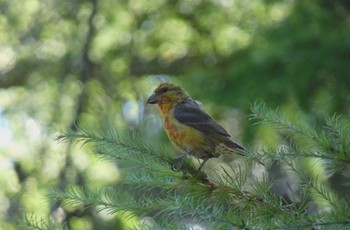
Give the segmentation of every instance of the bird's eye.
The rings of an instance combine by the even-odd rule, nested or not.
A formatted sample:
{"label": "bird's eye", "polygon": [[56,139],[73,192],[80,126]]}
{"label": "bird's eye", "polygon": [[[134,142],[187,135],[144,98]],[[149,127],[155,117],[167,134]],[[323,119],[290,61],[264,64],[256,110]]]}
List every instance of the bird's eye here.
{"label": "bird's eye", "polygon": [[162,94],[168,91],[168,88],[161,88],[159,91],[160,94]]}

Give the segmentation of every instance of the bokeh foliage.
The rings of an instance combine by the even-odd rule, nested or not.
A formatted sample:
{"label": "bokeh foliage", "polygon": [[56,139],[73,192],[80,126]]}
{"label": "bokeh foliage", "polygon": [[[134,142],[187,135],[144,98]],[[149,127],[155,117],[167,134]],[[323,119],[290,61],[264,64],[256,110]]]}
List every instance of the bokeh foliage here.
{"label": "bokeh foliage", "polygon": [[[344,0],[251,0],[193,0],[171,1],[149,0],[134,1],[36,0],[16,1],[0,0],[0,149],[0,226],[5,229],[15,229],[15,222],[26,213],[33,213],[44,218],[53,213],[59,214],[60,210],[56,203],[48,201],[45,197],[48,186],[63,188],[73,185],[91,187],[117,183],[120,173],[119,168],[109,162],[101,162],[89,154],[89,149],[82,149],[53,141],[61,130],[74,129],[76,122],[97,129],[108,120],[121,130],[132,129],[141,133],[146,141],[168,143],[161,130],[161,124],[155,110],[144,108],[144,101],[159,80],[170,80],[180,84],[197,100],[229,129],[235,138],[250,146],[274,146],[282,141],[267,127],[254,126],[248,121],[249,105],[258,97],[273,106],[278,106],[292,119],[305,119],[319,129],[321,120],[338,112],[348,119],[350,83],[349,69],[350,53],[350,3]],[[71,209],[66,215],[70,229],[114,228],[129,225],[124,217],[108,218],[89,209],[82,213]]]}

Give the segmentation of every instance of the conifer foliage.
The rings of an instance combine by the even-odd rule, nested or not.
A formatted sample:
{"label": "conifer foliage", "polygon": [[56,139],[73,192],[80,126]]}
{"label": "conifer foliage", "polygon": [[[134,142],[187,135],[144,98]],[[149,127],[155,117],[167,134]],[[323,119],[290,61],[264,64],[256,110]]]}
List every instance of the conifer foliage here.
{"label": "conifer foliage", "polygon": [[[82,209],[93,208],[99,211],[103,210],[109,213],[127,212],[131,216],[136,216],[140,220],[135,229],[305,229],[350,229],[350,210],[349,199],[343,191],[350,191],[350,128],[346,121],[335,115],[326,121],[323,128],[317,130],[306,123],[300,122],[291,122],[278,111],[267,108],[264,103],[254,103],[252,107],[251,119],[272,127],[281,134],[282,144],[271,150],[266,149],[253,151],[250,157],[252,161],[264,161],[266,168],[279,164],[286,169],[286,174],[293,174],[296,179],[299,193],[299,202],[287,201],[286,197],[277,195],[271,190],[275,181],[269,180],[268,169],[263,180],[256,182],[248,181],[247,173],[239,167],[234,170],[234,175],[223,168],[214,173],[218,175],[216,179],[208,177],[205,171],[199,172],[189,159],[184,160],[181,170],[174,170],[175,161],[167,149],[147,145],[139,135],[121,133],[109,128],[98,132],[82,128],[62,134],[58,140],[94,145],[96,154],[104,158],[117,162],[123,169],[123,178],[120,183],[101,189],[94,189],[71,187],[65,190],[52,189],[48,196],[63,206],[72,205]],[[33,218],[27,218],[24,223],[28,229],[49,229],[47,224]],[[331,181],[334,175],[341,175],[343,183],[335,187]],[[317,166],[322,173],[315,173],[312,168]],[[251,189],[246,190],[245,183],[251,184]],[[309,158],[315,164],[307,164]]]}

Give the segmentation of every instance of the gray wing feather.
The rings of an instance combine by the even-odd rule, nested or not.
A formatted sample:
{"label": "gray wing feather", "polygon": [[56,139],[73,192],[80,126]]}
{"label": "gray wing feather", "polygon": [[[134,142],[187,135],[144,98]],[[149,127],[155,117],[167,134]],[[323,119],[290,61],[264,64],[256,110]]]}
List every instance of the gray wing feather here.
{"label": "gray wing feather", "polygon": [[230,134],[211,117],[211,116],[201,109],[199,105],[195,101],[188,99],[182,103],[175,106],[174,115],[176,119],[180,122],[198,130],[201,132],[214,138],[225,139],[230,137]]}
{"label": "gray wing feather", "polygon": [[238,154],[243,155],[247,155],[247,150],[238,144],[231,140],[231,135],[211,117],[211,116],[201,109],[199,105],[195,101],[188,99],[182,103],[175,106],[174,115],[176,119],[180,122],[189,126],[199,131],[208,136],[208,139],[214,139],[222,141],[228,147],[236,150]]}

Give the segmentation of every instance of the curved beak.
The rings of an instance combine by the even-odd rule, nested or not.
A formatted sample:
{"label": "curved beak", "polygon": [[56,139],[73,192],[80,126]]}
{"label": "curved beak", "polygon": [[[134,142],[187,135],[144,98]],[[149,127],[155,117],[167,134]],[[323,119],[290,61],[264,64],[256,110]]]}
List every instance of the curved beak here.
{"label": "curved beak", "polygon": [[148,99],[146,104],[154,104],[158,103],[158,99],[155,93],[153,93]]}

